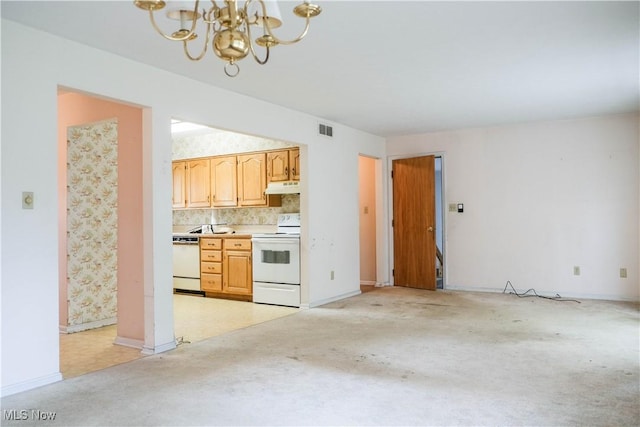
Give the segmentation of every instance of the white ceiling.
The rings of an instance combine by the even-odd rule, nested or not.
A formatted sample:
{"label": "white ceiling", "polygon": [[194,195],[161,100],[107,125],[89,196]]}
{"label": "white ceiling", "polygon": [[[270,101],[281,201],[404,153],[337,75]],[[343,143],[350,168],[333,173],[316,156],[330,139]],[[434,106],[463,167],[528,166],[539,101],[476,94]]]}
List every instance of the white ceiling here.
{"label": "white ceiling", "polygon": [[[220,87],[382,136],[392,136],[442,130],[639,111],[640,2],[525,2],[317,1],[323,8],[322,14],[313,20],[309,35],[297,45],[274,47],[268,64],[261,67],[248,58],[239,63],[242,72],[235,79],[225,76],[222,62],[211,53],[200,62],[191,62],[183,56],[181,43],[166,41],[153,31],[146,13],[136,8],[131,1],[1,1],[2,17],[138,61]],[[284,24],[280,30],[302,29],[302,21],[289,12],[297,2],[279,2]]]}

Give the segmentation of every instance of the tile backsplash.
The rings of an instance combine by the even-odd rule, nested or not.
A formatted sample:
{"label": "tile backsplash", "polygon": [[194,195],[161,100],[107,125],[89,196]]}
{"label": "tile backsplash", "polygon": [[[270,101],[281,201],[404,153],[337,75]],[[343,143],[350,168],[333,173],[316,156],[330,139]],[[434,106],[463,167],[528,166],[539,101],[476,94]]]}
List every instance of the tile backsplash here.
{"label": "tile backsplash", "polygon": [[173,210],[173,226],[180,226],[208,224],[249,225],[273,225],[277,223],[277,215],[281,213],[296,213],[300,211],[300,196],[297,194],[282,195],[282,207],[260,208],[235,208],[197,209]]}

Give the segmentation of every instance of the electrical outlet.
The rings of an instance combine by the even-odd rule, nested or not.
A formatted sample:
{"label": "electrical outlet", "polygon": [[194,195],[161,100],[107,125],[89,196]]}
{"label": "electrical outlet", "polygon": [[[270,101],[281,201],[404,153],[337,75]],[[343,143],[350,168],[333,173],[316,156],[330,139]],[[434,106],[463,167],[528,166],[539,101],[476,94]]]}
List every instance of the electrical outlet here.
{"label": "electrical outlet", "polygon": [[625,268],[620,268],[619,274],[620,276],[620,278],[627,278],[627,269]]}
{"label": "electrical outlet", "polygon": [[574,266],[573,269],[573,273],[575,276],[579,276],[581,274],[580,270],[580,266]]}
{"label": "electrical outlet", "polygon": [[449,212],[456,212],[458,211],[457,204],[455,203],[450,203],[449,206]]}

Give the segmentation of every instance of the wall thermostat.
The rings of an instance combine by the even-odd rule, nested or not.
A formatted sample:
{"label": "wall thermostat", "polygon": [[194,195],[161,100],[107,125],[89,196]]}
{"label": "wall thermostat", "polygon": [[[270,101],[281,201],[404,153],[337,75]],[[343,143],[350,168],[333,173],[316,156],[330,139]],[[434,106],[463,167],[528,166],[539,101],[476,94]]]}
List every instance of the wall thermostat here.
{"label": "wall thermostat", "polygon": [[458,203],[457,206],[457,212],[459,213],[463,213],[464,211],[464,205],[462,203]]}

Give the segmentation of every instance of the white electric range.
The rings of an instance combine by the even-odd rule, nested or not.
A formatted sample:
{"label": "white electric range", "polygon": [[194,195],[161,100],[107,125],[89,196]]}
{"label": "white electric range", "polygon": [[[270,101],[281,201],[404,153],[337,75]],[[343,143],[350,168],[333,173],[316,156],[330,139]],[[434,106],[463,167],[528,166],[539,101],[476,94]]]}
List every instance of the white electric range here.
{"label": "white electric range", "polygon": [[253,273],[253,302],[296,307],[300,307],[300,214],[296,213],[278,214],[277,231],[272,233],[253,234],[252,239]]}

